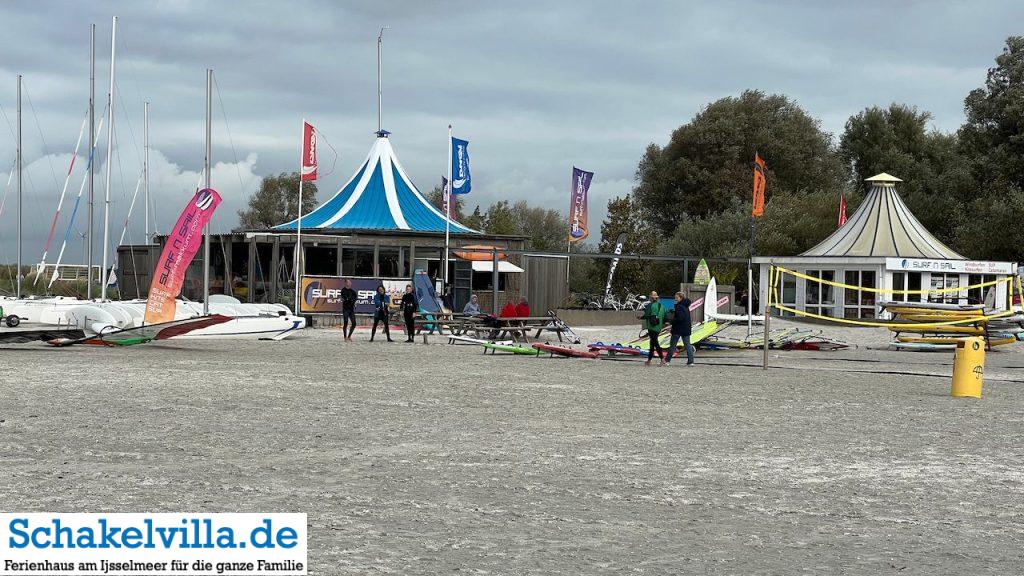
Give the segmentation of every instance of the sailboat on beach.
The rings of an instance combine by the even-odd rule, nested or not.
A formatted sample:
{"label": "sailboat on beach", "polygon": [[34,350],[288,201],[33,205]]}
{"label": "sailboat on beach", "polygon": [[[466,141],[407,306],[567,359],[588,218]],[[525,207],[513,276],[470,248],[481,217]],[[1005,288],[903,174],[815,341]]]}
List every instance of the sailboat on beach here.
{"label": "sailboat on beach", "polygon": [[[86,299],[63,296],[40,298],[22,298],[20,273],[15,298],[4,298],[2,304],[6,313],[15,315],[26,322],[62,326],[78,326],[89,336],[103,335],[109,342],[111,334],[140,328],[141,340],[162,339],[154,329],[157,325],[205,318],[215,315],[224,318],[214,322],[204,321],[202,326],[196,323],[188,324],[191,328],[164,332],[164,337],[189,338],[269,339],[277,340],[289,337],[305,327],[305,319],[292,313],[288,307],[281,304],[242,303],[231,296],[210,294],[209,266],[204,264],[203,303],[179,300],[180,288],[172,296],[162,295],[166,309],[171,311],[157,319],[147,312],[149,299],[112,301],[106,297],[114,267],[107,262],[112,251],[110,245],[110,192],[114,134],[115,69],[117,17],[113,17],[112,25],[110,88],[108,94],[106,176],[103,204],[103,248],[99,299],[93,299],[91,278]],[[210,186],[212,103],[212,70],[207,70],[205,182],[204,190],[196,192],[206,201],[212,198]],[[88,181],[90,206],[89,267],[91,277],[92,184],[95,153],[99,138],[99,130],[95,135],[90,121],[90,149],[87,175],[83,180],[68,226],[69,231],[78,212],[79,201]],[[51,231],[41,261],[37,268],[35,282],[47,269],[46,258],[53,235]],[[203,263],[209,262],[209,220],[201,232],[204,248]],[[68,233],[67,232],[50,280],[50,286],[56,280]],[[64,200],[62,192],[52,226],[56,226]],[[195,251],[182,261],[182,276]],[[92,68],[95,69],[95,30],[93,34]],[[173,247],[173,234],[168,238],[165,252]],[[148,153],[143,167],[145,175],[148,167]],[[19,141],[19,156],[16,165],[20,171],[21,162]],[[90,117],[94,104],[90,98]],[[19,271],[21,238],[19,233]],[[154,286],[159,275],[154,273]],[[19,208],[21,199],[19,177]]]}

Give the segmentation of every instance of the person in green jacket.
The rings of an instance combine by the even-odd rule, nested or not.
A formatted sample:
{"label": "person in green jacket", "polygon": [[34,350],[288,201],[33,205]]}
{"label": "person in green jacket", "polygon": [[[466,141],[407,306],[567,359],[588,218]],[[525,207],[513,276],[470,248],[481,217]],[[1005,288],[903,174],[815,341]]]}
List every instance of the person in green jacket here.
{"label": "person in green jacket", "polygon": [[665,319],[666,311],[664,307],[660,302],[656,291],[651,291],[649,303],[646,308],[643,317],[644,321],[644,325],[648,332],[649,342],[649,347],[646,365],[651,365],[654,353],[656,350],[660,360],[664,361],[664,351],[660,344],[660,333],[665,324]]}

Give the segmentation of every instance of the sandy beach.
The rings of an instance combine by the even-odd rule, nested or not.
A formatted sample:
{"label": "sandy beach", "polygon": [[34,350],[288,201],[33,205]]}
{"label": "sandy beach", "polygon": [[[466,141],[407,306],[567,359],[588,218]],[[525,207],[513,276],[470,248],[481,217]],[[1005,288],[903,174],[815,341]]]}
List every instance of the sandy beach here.
{"label": "sandy beach", "polygon": [[[121,349],[5,346],[0,416],[1,490],[6,511],[192,511],[307,512],[310,574],[669,574],[1014,574],[1024,565],[1024,445],[1024,355],[1019,344],[989,353],[982,400],[949,397],[952,353],[885,352],[865,348],[889,341],[886,331],[826,328],[825,333],[860,345],[838,352],[770,352],[772,369],[762,371],[760,350],[698,353],[698,366],[645,367],[637,360],[581,360],[482,355],[477,346],[365,342],[369,334],[357,331],[355,343],[343,344],[338,330],[312,330],[285,342],[168,342]],[[579,330],[588,340],[615,341],[635,335],[631,328]]]}

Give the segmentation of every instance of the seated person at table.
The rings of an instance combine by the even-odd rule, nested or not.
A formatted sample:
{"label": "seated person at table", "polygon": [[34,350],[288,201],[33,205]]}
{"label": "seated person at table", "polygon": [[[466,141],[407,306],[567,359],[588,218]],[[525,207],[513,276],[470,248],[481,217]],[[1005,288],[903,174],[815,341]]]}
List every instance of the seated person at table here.
{"label": "seated person at table", "polygon": [[522,298],[520,302],[516,307],[515,312],[516,310],[515,316],[523,318],[530,317],[531,315],[531,311],[528,303],[526,299]]}
{"label": "seated person at table", "polygon": [[517,316],[517,308],[513,303],[509,302],[502,309],[499,315],[500,318],[512,318]]}
{"label": "seated person at table", "polygon": [[470,299],[465,306],[463,310],[463,314],[470,315],[477,315],[481,314],[481,310],[478,303],[478,299],[477,295],[473,294]]}

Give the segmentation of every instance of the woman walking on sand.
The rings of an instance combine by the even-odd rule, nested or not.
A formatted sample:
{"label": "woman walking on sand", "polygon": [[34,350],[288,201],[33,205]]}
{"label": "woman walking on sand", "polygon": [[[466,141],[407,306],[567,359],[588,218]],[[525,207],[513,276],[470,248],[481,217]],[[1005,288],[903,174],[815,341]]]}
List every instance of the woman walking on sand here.
{"label": "woman walking on sand", "polygon": [[667,356],[663,362],[664,365],[668,365],[676,351],[676,346],[681,339],[685,347],[687,358],[687,365],[691,365],[694,363],[693,354],[694,356],[693,347],[690,343],[690,338],[692,327],[691,319],[689,309],[691,303],[682,292],[677,292],[674,297],[675,301],[674,314],[671,323],[671,336],[670,345],[667,352]]}
{"label": "woman walking on sand", "polygon": [[407,284],[405,291],[401,299],[400,304],[404,319],[407,335],[406,343],[410,343],[414,342],[415,323],[414,316],[418,309],[418,302],[413,290],[412,284]]}
{"label": "woman walking on sand", "polygon": [[393,342],[390,336],[389,325],[389,314],[390,298],[386,293],[383,285],[379,285],[373,299],[374,311],[374,322],[372,328],[370,341],[373,341],[379,323],[383,323],[383,331],[387,338],[387,342]]}
{"label": "woman walking on sand", "polygon": [[646,365],[651,365],[654,353],[656,350],[660,360],[664,362],[664,351],[660,344],[660,333],[664,326],[665,322],[665,311],[664,306],[659,302],[657,291],[651,291],[650,296],[650,301],[646,308],[643,316],[649,339],[649,347]]}

